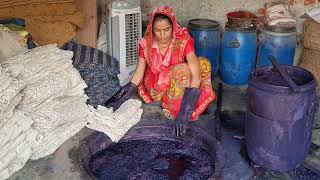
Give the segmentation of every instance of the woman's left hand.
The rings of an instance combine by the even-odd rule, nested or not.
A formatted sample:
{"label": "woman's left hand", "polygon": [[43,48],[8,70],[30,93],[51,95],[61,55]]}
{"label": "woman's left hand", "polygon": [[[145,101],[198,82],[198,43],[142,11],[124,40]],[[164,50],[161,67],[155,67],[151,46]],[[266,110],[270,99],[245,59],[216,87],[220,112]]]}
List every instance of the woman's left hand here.
{"label": "woman's left hand", "polygon": [[178,116],[175,120],[174,124],[175,123],[174,135],[177,136],[181,136],[185,134],[186,134],[187,126],[188,128],[189,120],[187,118],[180,116]]}
{"label": "woman's left hand", "polygon": [[195,88],[189,87],[190,88],[185,88],[184,96],[183,97],[180,108],[179,112],[175,120],[175,126],[173,134],[177,135],[175,136],[180,136],[186,133],[186,131],[194,109],[197,103],[201,93],[201,91],[199,88]]}

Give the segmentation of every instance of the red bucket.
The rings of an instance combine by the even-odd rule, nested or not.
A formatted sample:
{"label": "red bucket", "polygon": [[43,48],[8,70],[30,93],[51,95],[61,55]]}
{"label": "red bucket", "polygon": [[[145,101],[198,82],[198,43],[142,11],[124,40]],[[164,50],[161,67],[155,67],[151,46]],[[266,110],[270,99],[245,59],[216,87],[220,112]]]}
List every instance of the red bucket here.
{"label": "red bucket", "polygon": [[228,25],[234,27],[248,27],[254,25],[255,25],[258,20],[258,17],[254,14],[248,11],[235,11],[233,12],[229,12],[227,15],[228,21]]}

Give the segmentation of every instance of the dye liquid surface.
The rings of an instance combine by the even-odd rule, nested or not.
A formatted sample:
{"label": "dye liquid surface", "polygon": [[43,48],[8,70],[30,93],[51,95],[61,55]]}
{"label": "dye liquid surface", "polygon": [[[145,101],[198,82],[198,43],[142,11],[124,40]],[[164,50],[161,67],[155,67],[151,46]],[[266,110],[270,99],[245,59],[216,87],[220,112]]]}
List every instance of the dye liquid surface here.
{"label": "dye liquid surface", "polygon": [[118,143],[94,155],[91,159],[89,166],[96,177],[100,179],[176,179],[207,179],[214,171],[214,161],[208,153],[199,148],[189,146],[176,141],[153,139],[149,140],[136,140],[123,143]]}

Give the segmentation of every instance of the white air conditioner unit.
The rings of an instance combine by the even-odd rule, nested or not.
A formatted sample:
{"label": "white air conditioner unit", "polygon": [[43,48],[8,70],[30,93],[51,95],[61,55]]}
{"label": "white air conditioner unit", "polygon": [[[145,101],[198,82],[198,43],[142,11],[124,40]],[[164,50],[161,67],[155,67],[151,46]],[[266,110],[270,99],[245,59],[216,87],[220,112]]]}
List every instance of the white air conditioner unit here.
{"label": "white air conditioner unit", "polygon": [[138,61],[138,41],[141,37],[142,32],[141,17],[140,0],[113,0],[109,6],[109,30],[109,54],[118,60],[120,65],[120,73],[118,76],[121,85],[126,84],[129,80],[135,69]]}

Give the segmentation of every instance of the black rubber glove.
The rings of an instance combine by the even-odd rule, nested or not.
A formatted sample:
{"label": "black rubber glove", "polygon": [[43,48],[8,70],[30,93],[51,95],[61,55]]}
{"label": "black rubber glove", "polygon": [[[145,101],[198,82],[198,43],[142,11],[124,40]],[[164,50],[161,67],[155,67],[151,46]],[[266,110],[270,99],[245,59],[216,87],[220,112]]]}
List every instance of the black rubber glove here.
{"label": "black rubber glove", "polygon": [[175,122],[174,133],[176,136],[180,136],[186,133],[186,130],[190,120],[191,116],[201,94],[201,90],[198,88],[185,88],[185,90],[181,105],[179,112],[176,118],[175,117]]}
{"label": "black rubber glove", "polygon": [[130,82],[125,85],[126,86],[121,87],[121,89],[110,98],[105,104],[105,106],[109,108],[109,107],[113,107],[114,112],[116,110],[127,100],[134,94],[137,92],[137,86],[134,84]]}

